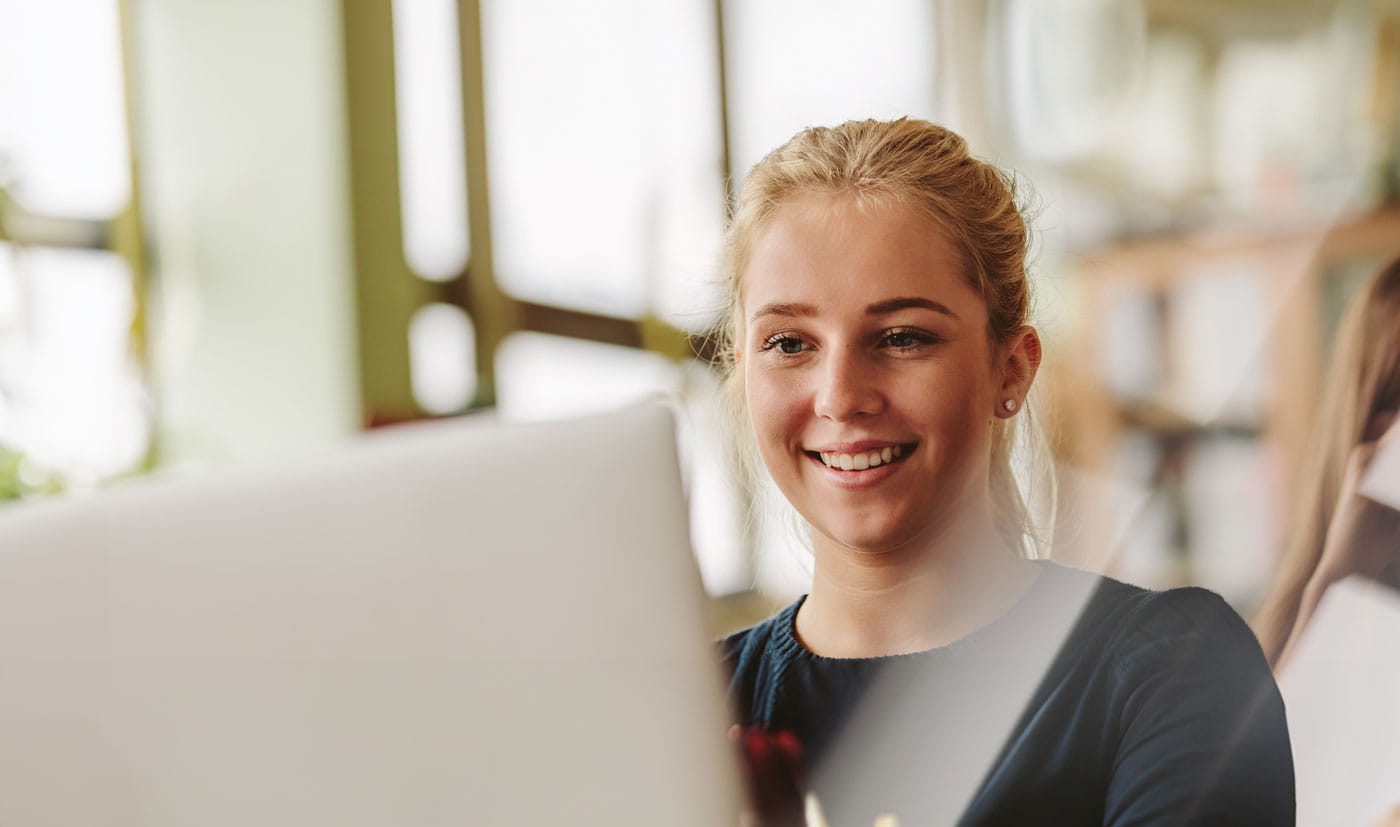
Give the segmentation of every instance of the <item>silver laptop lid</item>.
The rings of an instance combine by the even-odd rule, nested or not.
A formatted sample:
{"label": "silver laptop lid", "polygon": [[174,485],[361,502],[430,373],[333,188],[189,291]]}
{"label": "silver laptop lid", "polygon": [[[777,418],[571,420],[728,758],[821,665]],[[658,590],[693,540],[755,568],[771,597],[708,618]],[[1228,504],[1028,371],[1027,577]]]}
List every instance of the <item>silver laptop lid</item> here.
{"label": "silver laptop lid", "polygon": [[0,824],[179,825],[734,824],[737,798],[719,675],[687,536],[670,413],[655,405],[569,422],[515,427],[463,420],[404,427],[299,465],[137,485],[84,500],[40,503],[0,511]]}

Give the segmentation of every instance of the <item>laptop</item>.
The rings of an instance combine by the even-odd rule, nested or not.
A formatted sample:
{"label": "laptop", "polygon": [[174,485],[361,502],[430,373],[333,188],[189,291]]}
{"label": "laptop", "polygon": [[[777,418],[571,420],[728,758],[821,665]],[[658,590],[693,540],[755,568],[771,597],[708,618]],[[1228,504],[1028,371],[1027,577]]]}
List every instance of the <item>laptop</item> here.
{"label": "laptop", "polygon": [[740,805],[720,672],[688,539],[671,413],[657,404],[566,422],[512,426],[474,418],[392,428],[335,452],[283,466],[212,473],[199,478],[141,483],[86,498],[10,506],[0,517],[0,824],[171,827],[234,825],[716,825],[737,823]]}

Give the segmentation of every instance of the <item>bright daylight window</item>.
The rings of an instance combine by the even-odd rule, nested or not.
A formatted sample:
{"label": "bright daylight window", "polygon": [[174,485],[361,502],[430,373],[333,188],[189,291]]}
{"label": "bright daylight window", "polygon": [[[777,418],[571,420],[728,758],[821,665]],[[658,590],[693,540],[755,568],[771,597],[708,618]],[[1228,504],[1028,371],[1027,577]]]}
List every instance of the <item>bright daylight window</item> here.
{"label": "bright daylight window", "polygon": [[433,414],[448,414],[460,411],[469,404],[476,390],[475,345],[474,330],[468,315],[457,306],[443,303],[431,303],[422,307],[414,314],[409,331],[411,384],[414,396],[423,409]]}
{"label": "bright daylight window", "polygon": [[142,459],[150,435],[141,377],[129,352],[129,329],[134,307],[130,272],[122,258],[103,251],[29,248],[16,251],[11,247],[12,268],[0,269],[13,301],[9,313],[0,314],[0,372],[8,416],[0,415],[0,440],[24,453],[39,468],[61,474],[70,484],[86,485],[134,467]]}
{"label": "bright daylight window", "polygon": [[0,157],[4,157],[3,187],[28,210],[41,214],[103,219],[117,214],[129,200],[130,193],[117,0],[0,0],[0,98]]}
{"label": "bright daylight window", "polygon": [[727,5],[729,80],[732,120],[733,171],[737,180],[762,156],[806,126],[835,124],[851,119],[909,117],[935,118],[935,35],[934,4],[917,0],[874,0],[861,4],[858,14],[842,0],[747,0]]}
{"label": "bright daylight window", "polygon": [[466,267],[469,252],[458,21],[453,0],[392,0],[402,225],[406,261],[418,276],[437,281],[453,278]]}
{"label": "bright daylight window", "polygon": [[693,314],[712,277],[723,210],[714,15],[711,0],[657,3],[646,0],[601,0],[582,4],[552,0],[482,0],[482,14],[495,271],[504,290],[531,301],[635,319],[668,308],[682,326],[703,327],[709,316]]}
{"label": "bright daylight window", "polygon": [[0,0],[0,131],[0,189],[12,205],[1,218],[12,243],[0,246],[0,446],[24,455],[28,464],[81,486],[133,468],[145,454],[150,439],[145,388],[131,350],[130,332],[135,310],[132,272],[119,256],[85,246],[96,242],[101,233],[77,233],[76,248],[45,247],[26,237],[39,224],[56,219],[108,219],[119,213],[130,200],[131,188],[122,81],[117,0]]}

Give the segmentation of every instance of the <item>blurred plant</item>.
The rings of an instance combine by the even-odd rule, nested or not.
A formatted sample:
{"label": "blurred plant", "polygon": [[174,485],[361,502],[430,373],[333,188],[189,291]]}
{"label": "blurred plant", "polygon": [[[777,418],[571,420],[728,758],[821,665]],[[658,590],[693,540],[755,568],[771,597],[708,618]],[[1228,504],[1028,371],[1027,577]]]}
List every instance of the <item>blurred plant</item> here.
{"label": "blurred plant", "polygon": [[4,444],[0,444],[0,502],[58,495],[65,492],[66,486],[62,477],[58,474],[39,467],[20,452]]}

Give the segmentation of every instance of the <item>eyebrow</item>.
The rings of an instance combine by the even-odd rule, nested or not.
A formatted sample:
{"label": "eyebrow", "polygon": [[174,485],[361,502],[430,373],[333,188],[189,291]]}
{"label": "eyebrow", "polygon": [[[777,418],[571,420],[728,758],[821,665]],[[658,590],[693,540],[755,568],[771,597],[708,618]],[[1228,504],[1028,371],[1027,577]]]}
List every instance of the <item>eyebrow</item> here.
{"label": "eyebrow", "polygon": [[[866,314],[872,316],[889,314],[903,309],[916,308],[927,309],[948,316],[953,319],[959,319],[958,315],[942,303],[919,297],[898,297],[867,305]],[[751,323],[764,316],[773,315],[789,317],[799,317],[816,315],[817,309],[811,305],[796,303],[770,303],[759,308],[750,318]]]}
{"label": "eyebrow", "polygon": [[794,317],[810,316],[816,314],[816,309],[810,305],[791,303],[770,303],[759,308],[750,318],[750,323],[764,316],[771,315]]}
{"label": "eyebrow", "polygon": [[899,297],[867,305],[866,315],[883,315],[910,308],[924,308],[948,316],[955,320],[960,317],[945,305],[929,299],[918,297]]}

